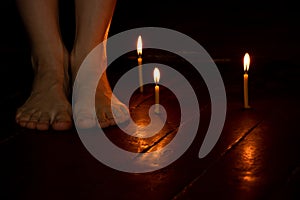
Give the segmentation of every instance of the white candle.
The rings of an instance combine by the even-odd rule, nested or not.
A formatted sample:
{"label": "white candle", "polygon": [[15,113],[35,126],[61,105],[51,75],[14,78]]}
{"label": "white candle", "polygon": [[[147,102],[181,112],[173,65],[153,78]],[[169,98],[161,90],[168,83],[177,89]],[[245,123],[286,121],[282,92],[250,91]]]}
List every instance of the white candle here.
{"label": "white candle", "polygon": [[143,92],[143,81],[142,66],[142,40],[141,36],[138,37],[137,46],[138,62],[138,68],[139,80],[140,92]]}
{"label": "white candle", "polygon": [[244,108],[250,108],[248,98],[248,72],[250,64],[250,57],[248,53],[246,53],[244,57]]}
{"label": "white candle", "polygon": [[159,82],[160,76],[160,72],[158,68],[155,68],[153,74],[155,84],[156,82],[155,89],[155,113],[160,113],[159,106],[159,85],[157,85]]}
{"label": "white candle", "polygon": [[244,108],[248,108],[249,107],[248,100],[248,74],[245,73],[244,76]]}
{"label": "white candle", "polygon": [[159,106],[159,87],[157,84],[155,87],[155,113],[160,113]]}

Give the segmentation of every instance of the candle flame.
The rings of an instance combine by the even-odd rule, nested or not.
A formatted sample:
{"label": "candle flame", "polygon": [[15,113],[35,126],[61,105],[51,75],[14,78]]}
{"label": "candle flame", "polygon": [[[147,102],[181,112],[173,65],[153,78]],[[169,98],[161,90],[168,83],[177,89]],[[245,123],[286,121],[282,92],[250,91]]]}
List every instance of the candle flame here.
{"label": "candle flame", "polygon": [[244,57],[244,71],[247,72],[249,71],[250,61],[250,57],[248,53],[246,53]]}
{"label": "candle flame", "polygon": [[142,54],[142,40],[141,36],[138,37],[137,46],[137,53],[140,57]]}
{"label": "candle flame", "polygon": [[154,80],[154,81],[157,85],[160,79],[160,72],[158,68],[156,67],[153,72]]}

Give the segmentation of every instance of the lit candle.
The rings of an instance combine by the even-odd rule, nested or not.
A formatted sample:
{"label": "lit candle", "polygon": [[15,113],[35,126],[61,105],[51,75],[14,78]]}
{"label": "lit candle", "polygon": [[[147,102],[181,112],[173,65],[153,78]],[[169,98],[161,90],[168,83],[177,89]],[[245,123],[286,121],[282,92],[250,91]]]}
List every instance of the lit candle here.
{"label": "lit candle", "polygon": [[160,112],[159,109],[159,88],[158,84],[160,79],[160,72],[158,68],[156,67],[153,72],[154,81],[156,85],[155,86],[155,113],[159,113]]}
{"label": "lit candle", "polygon": [[139,78],[140,92],[143,92],[143,81],[142,66],[142,40],[141,36],[138,37],[137,46],[138,62],[138,68]]}
{"label": "lit candle", "polygon": [[244,108],[250,108],[248,100],[248,74],[250,63],[250,57],[248,53],[246,53],[244,57]]}

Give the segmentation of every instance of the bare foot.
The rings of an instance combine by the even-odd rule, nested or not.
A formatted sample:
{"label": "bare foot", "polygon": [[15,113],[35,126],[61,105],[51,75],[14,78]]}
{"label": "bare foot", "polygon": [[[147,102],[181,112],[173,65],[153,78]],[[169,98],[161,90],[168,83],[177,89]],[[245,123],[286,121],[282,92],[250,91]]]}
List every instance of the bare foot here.
{"label": "bare foot", "polygon": [[[106,73],[104,73],[100,80],[96,90],[95,100],[95,104],[96,116],[94,115],[92,110],[87,106],[83,105],[91,100],[86,99],[79,99],[75,102],[73,111],[74,113],[74,120],[77,127],[82,128],[91,128],[97,125],[97,120],[102,128],[103,128],[127,121],[129,118],[129,112],[127,107],[121,102],[117,98],[112,92],[109,83],[107,79]],[[79,58],[73,54],[71,57],[72,77],[74,82],[78,70],[78,66],[82,59],[75,59]],[[112,108],[115,114],[114,116],[112,112]],[[104,60],[103,63],[107,63]]]}
{"label": "bare foot", "polygon": [[16,121],[19,125],[30,129],[47,130],[51,127],[55,130],[66,130],[71,128],[72,124],[71,106],[67,98],[67,95],[69,91],[69,79],[67,70],[68,64],[68,55],[65,50],[64,56],[60,56],[61,58],[50,57],[44,60],[39,60],[32,57],[32,64],[35,72],[35,76],[31,94],[27,101],[18,110],[16,116]]}

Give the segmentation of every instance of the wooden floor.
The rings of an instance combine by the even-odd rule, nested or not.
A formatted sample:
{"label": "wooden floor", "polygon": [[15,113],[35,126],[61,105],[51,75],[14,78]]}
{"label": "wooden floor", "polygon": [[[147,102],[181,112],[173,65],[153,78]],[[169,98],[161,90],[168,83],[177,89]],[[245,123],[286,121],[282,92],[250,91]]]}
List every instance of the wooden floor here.
{"label": "wooden floor", "polygon": [[[0,19],[7,19],[8,15],[18,23],[10,24],[6,21],[7,29],[1,32],[1,63],[2,77],[0,81],[1,94],[0,105],[0,199],[114,199],[238,199],[300,199],[300,154],[299,109],[300,95],[299,82],[300,66],[298,61],[299,27],[295,25],[296,13],[291,11],[277,18],[281,6],[277,6],[275,12],[264,9],[264,4],[251,4],[246,13],[252,13],[245,18],[235,6],[230,4],[226,9],[213,3],[207,3],[200,8],[175,5],[175,10],[167,17],[163,17],[162,10],[169,9],[169,0],[160,7],[149,3],[150,9],[145,11],[143,16],[137,19],[132,4],[126,5],[120,1],[112,26],[112,34],[128,29],[143,26],[162,26],[181,31],[197,40],[210,54],[215,61],[224,81],[227,98],[227,113],[224,128],[216,146],[205,158],[199,159],[198,154],[210,120],[210,100],[204,81],[192,72],[191,66],[179,58],[166,52],[146,51],[143,58],[144,63],[156,62],[165,64],[175,68],[189,80],[198,97],[201,114],[197,136],[190,147],[180,158],[170,165],[160,170],[143,174],[134,174],[117,171],[99,162],[86,150],[79,137],[75,128],[64,132],[27,130],[16,125],[14,118],[16,109],[23,104],[29,94],[33,76],[31,71],[29,50],[20,21],[8,13],[1,15]],[[167,125],[153,138],[142,140],[125,135],[116,126],[105,129],[106,136],[118,146],[133,152],[149,152],[162,147],[173,139],[180,124],[180,114],[177,99],[167,88],[161,87],[161,104],[165,106],[168,116]],[[153,85],[147,85],[143,94],[136,91],[132,96],[130,107],[131,114],[136,123],[146,124],[150,121],[147,115],[149,107],[154,103]],[[121,76],[136,64],[136,52],[131,52],[118,59],[108,70],[108,77],[113,87]],[[247,50],[253,58],[249,73],[249,98],[252,109],[243,110],[243,74],[242,57]],[[181,9],[185,10],[188,20],[178,14]],[[157,8],[153,20],[148,19],[154,8]],[[16,12],[15,8],[9,4],[8,8]],[[239,24],[245,20],[246,24]]]}
{"label": "wooden floor", "polygon": [[[300,135],[298,130],[300,90],[297,86],[299,67],[288,64],[259,64],[252,70],[249,89],[251,110],[243,110],[242,89],[242,75],[239,62],[234,60],[227,61],[216,62],[224,80],[227,96],[228,108],[224,129],[218,142],[210,154],[199,160],[198,153],[210,119],[210,102],[206,96],[205,86],[198,78],[190,74],[189,79],[200,97],[201,120],[197,136],[191,146],[182,157],[167,167],[157,171],[143,174],[134,174],[122,172],[112,169],[99,162],[85,149],[78,136],[75,128],[69,131],[61,132],[48,131],[42,132],[20,128],[14,122],[14,114],[17,107],[22,104],[28,94],[25,90],[16,85],[1,101],[2,109],[1,113],[0,167],[1,199],[11,199],[15,198],[26,199],[195,199],[203,198],[208,199],[296,199],[300,194]],[[116,126],[105,129],[105,133],[116,145],[133,152],[148,152],[165,145],[172,140],[180,123],[177,100],[167,88],[161,88],[161,102],[165,107],[169,116],[167,124],[159,134],[147,140],[139,140],[122,134]],[[137,92],[133,94],[130,106],[131,113],[136,123],[148,123],[147,109],[154,103],[153,85],[147,85],[143,94]],[[119,74],[113,70],[122,64],[126,70],[133,63],[132,56],[126,55],[114,64],[108,73],[113,86]],[[170,60],[161,55],[158,59],[175,68],[183,65],[180,60],[175,59]],[[23,79],[25,85],[30,82]]]}

